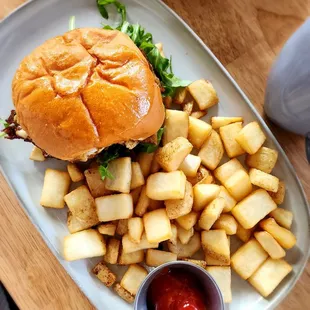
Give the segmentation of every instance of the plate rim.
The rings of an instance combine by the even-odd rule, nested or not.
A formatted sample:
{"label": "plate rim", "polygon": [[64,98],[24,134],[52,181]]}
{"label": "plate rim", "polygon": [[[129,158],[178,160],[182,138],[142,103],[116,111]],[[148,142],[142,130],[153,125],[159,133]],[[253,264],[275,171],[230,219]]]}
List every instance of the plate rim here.
{"label": "plate rim", "polygon": [[[161,0],[155,0],[156,3],[162,7],[181,23],[184,28],[193,36],[198,43],[212,59],[223,73],[251,110],[251,111],[260,123],[266,133],[267,132],[272,141],[278,149],[297,184],[299,188],[301,196],[307,211],[309,223],[307,232],[308,234],[308,239],[310,239],[310,206],[305,193],[304,189],[295,169],[288,158],[282,147],[260,114],[241,88],[221,62],[218,59],[211,50],[188,24],[173,10]],[[35,227],[49,248],[65,271],[72,279],[87,299],[93,305],[87,294],[80,285],[75,276],[69,273],[63,263],[59,259],[58,254],[43,231],[29,213],[27,208],[23,207],[23,204],[18,194],[14,189],[8,177],[4,172],[2,167],[0,164],[0,171],[5,180],[14,194],[19,204],[23,209],[28,218]],[[303,258],[300,270],[296,273],[291,285],[286,291],[280,292],[276,296],[273,304],[269,303],[266,309],[272,309],[269,307],[276,307],[285,299],[295,286],[304,271],[310,256],[310,247],[309,247]],[[12,11],[0,21],[0,31],[4,24],[9,22],[26,7],[31,4],[41,0],[27,0]],[[139,4],[141,0],[133,0]]]}

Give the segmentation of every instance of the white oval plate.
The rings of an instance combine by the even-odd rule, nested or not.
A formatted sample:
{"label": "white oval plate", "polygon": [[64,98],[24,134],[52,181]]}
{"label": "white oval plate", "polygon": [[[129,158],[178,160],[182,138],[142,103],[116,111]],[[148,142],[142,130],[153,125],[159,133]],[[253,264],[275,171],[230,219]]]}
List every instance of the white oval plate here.
{"label": "white oval plate", "polygon": [[[267,145],[279,151],[279,159],[274,173],[287,183],[287,194],[284,207],[293,211],[295,216],[292,229],[297,238],[297,245],[287,253],[287,261],[293,265],[293,271],[268,299],[264,299],[247,283],[234,274],[232,278],[233,301],[226,309],[273,309],[286,296],[301,274],[307,261],[309,249],[309,213],[305,196],[300,183],[284,152],[260,116],[238,86],[217,59],[192,30],[174,13],[159,1],[147,0],[121,0],[126,6],[130,22],[138,22],[154,35],[154,40],[163,42],[166,55],[173,55],[173,68],[176,75],[186,79],[195,80],[203,77],[211,80],[220,98],[220,104],[211,110],[207,118],[215,114],[226,116],[243,116],[246,122],[258,119],[268,138]],[[69,263],[63,260],[61,253],[63,237],[69,233],[66,227],[66,210],[54,210],[42,208],[39,204],[40,193],[42,188],[44,171],[47,167],[64,168],[64,164],[58,161],[50,160],[44,163],[36,163],[28,160],[32,145],[19,141],[8,141],[0,139],[0,162],[2,171],[15,192],[28,215],[60,262],[97,309],[128,309],[132,308],[90,274],[90,270],[99,259],[83,260]],[[98,11],[94,0],[35,0],[17,10],[0,24],[0,64],[2,71],[0,82],[1,101],[0,116],[5,117],[13,107],[11,96],[11,81],[21,59],[48,38],[61,34],[68,30],[69,16],[76,15],[76,27],[100,27],[103,20]],[[124,268],[114,266],[119,270]]]}

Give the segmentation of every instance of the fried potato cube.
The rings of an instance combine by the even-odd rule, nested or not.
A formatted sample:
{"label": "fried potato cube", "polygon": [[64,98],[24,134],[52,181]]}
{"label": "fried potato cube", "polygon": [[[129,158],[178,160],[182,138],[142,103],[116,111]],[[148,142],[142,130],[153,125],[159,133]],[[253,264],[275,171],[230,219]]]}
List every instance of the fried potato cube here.
{"label": "fried potato cube", "polygon": [[228,214],[221,214],[212,227],[212,228],[217,229],[221,229],[225,230],[226,234],[229,235],[235,235],[237,230],[238,224],[234,217],[232,215]]}
{"label": "fried potato cube", "polygon": [[134,301],[134,296],[120,285],[119,283],[116,283],[114,287],[113,288],[116,293],[124,300],[129,303],[133,303]]}
{"label": "fried potato cube", "polygon": [[[228,266],[230,265],[230,261],[223,262],[223,261],[216,259],[208,254],[205,253],[205,259],[206,265],[211,266]],[[227,241],[229,249],[230,247],[230,236],[227,236]]]}
{"label": "fried potato cube", "polygon": [[116,279],[116,275],[106,266],[104,262],[100,262],[92,269],[92,273],[104,284],[108,287],[112,286],[115,283]]}
{"label": "fried potato cube", "polygon": [[151,166],[150,171],[151,174],[153,174],[161,170],[161,166],[160,165],[157,161],[156,158],[156,154],[158,150],[156,150],[154,154],[154,155]]}
{"label": "fried potato cube", "polygon": [[174,253],[163,251],[152,249],[148,249],[146,252],[146,259],[145,261],[146,265],[153,267],[157,267],[168,262],[175,261],[177,260],[177,255]]}
{"label": "fried potato cube", "polygon": [[242,128],[242,124],[241,122],[237,122],[221,127],[220,126],[219,132],[225,148],[227,155],[231,158],[239,156],[245,153],[243,149],[235,139],[236,136],[238,135]]}
{"label": "fried potato cube", "polygon": [[223,145],[219,134],[215,131],[213,129],[210,135],[206,140],[202,146],[198,154],[202,161],[202,164],[206,166],[208,169],[213,170],[217,167],[223,157],[224,151]]}
{"label": "fried potato cube", "polygon": [[266,137],[262,130],[257,122],[252,122],[243,127],[243,128],[235,138],[236,140],[245,151],[249,154],[255,154],[261,147],[265,141]]}
{"label": "fried potato cube", "polygon": [[71,234],[73,233],[87,229],[91,227],[90,223],[72,215],[72,214],[68,209],[67,216],[67,223],[68,229]]}
{"label": "fried potato cube", "polygon": [[127,235],[128,229],[128,219],[121,219],[117,221],[116,235],[117,234],[121,236],[125,235],[126,233]]}
{"label": "fried potato cube", "polygon": [[194,234],[194,229],[192,228],[188,230],[186,230],[180,226],[178,224],[177,226],[177,234],[178,238],[182,244],[187,244],[189,242],[191,238]]}
{"label": "fried potato cube", "polygon": [[140,187],[139,187],[131,191],[130,193],[132,197],[134,207],[136,205],[138,201],[142,190],[142,186]]}
{"label": "fried potato cube", "polygon": [[246,171],[245,169],[239,161],[239,160],[235,158],[225,163],[219,167],[214,171],[214,176],[223,184],[236,172],[240,170]]}
{"label": "fried potato cube", "polygon": [[258,189],[237,204],[231,211],[233,215],[237,220],[243,227],[243,228],[248,229],[253,227],[268,214],[272,211],[277,208],[277,206],[266,191],[262,189]]}
{"label": "fried potato cube", "polygon": [[195,111],[190,114],[191,117],[194,118],[199,119],[206,115],[207,115],[207,110],[202,110],[200,111]]}
{"label": "fried potato cube", "polygon": [[191,259],[187,258],[183,258],[182,260],[188,262],[189,262],[198,266],[204,269],[208,266],[207,265],[205,261],[201,260]]}
{"label": "fried potato cube", "polygon": [[68,193],[71,181],[69,174],[66,172],[50,169],[46,169],[44,178],[44,182],[40,202],[40,204],[45,207],[54,208],[64,208],[65,204],[64,197]]}
{"label": "fried potato cube", "polygon": [[271,234],[276,240],[283,248],[288,249],[292,248],[296,243],[296,238],[294,234],[290,231],[289,230],[278,225],[276,221],[272,218],[268,218],[260,222],[260,227],[264,230]]}
{"label": "fried potato cube", "polygon": [[220,186],[220,191],[218,195],[218,197],[225,199],[225,206],[223,210],[223,213],[227,213],[231,211],[235,206],[237,202],[230,194],[226,189],[224,186]]}
{"label": "fried potato cube", "polygon": [[194,103],[193,101],[188,101],[190,102],[187,102],[183,104],[183,108],[182,108],[184,112],[185,112],[189,115],[191,115],[192,111],[193,111]]}
{"label": "fried potato cube", "polygon": [[64,239],[64,258],[68,261],[72,261],[80,259],[93,257],[102,256],[106,254],[106,246],[105,241],[102,235],[96,230],[92,229],[82,231],[66,236]]}
{"label": "fried potato cube", "polygon": [[123,157],[112,160],[108,165],[108,170],[113,176],[113,178],[106,178],[105,183],[105,185],[106,189],[123,193],[128,193],[130,192],[132,172],[131,163],[131,158],[129,157]]}
{"label": "fried potato cube", "polygon": [[171,224],[171,227],[172,235],[169,240],[169,242],[170,242],[174,245],[178,244],[177,243],[178,237],[177,233],[178,235],[177,226],[175,224]]}
{"label": "fried potato cube", "polygon": [[224,230],[212,230],[208,231],[202,231],[201,236],[201,241],[205,254],[206,254],[226,264],[230,264],[230,250],[228,240],[226,234]]}
{"label": "fried potato cube", "polygon": [[142,218],[137,217],[133,217],[128,220],[128,234],[130,238],[133,242],[139,243],[141,241],[141,237],[144,229],[143,222]]}
{"label": "fried potato cube", "polygon": [[200,166],[195,177],[187,177],[188,181],[193,185],[200,184],[209,184],[214,183],[214,179],[210,171],[209,171],[201,165]]}
{"label": "fried potato cube", "polygon": [[189,230],[194,227],[197,222],[199,217],[199,213],[193,211],[189,213],[180,217],[176,218],[176,221],[180,227],[181,226],[183,229],[188,230]]}
{"label": "fried potato cube", "polygon": [[165,205],[168,217],[170,220],[178,218],[191,212],[193,205],[193,189],[191,183],[187,182],[186,180],[185,189],[185,194],[183,199],[177,199],[167,200],[165,201]]}
{"label": "fried potato cube", "polygon": [[213,86],[209,81],[201,79],[202,80],[197,80],[189,85],[187,88],[190,93],[197,103],[199,107],[200,110],[204,110],[218,103],[219,99],[218,100],[217,94]]}
{"label": "fried potato cube", "polygon": [[209,124],[202,120],[200,120],[191,116],[190,115],[189,120],[188,139],[195,148],[200,149],[200,148],[211,133],[212,132],[212,128]]}
{"label": "fried potato cube", "polygon": [[279,180],[277,177],[254,168],[250,168],[249,173],[250,179],[252,184],[262,188],[268,191],[274,192],[278,192]]}
{"label": "fried potato cube", "polygon": [[257,240],[252,239],[243,245],[232,255],[231,260],[231,265],[234,270],[245,280],[249,278],[260,266],[268,257],[268,253],[264,250]]}
{"label": "fried potato cube", "polygon": [[130,194],[115,194],[117,195],[112,195],[96,198],[95,201],[97,212],[98,217],[100,222],[106,222],[121,219],[126,219],[131,217],[133,213],[133,205],[132,198]]}
{"label": "fried potato cube", "polygon": [[133,252],[127,253],[126,253],[122,250],[121,250],[118,263],[120,265],[128,265],[138,263],[140,263],[144,261],[144,250],[138,250]]}
{"label": "fried potato cube", "polygon": [[159,172],[151,175],[147,180],[146,191],[146,195],[150,198],[156,200],[182,199],[184,198],[185,192],[186,182],[186,178],[185,174],[181,171],[174,171],[172,172]]}
{"label": "fried potato cube", "polygon": [[136,264],[133,264],[129,266],[129,267],[122,278],[120,284],[121,286],[133,295],[136,295],[138,291],[140,286],[146,277],[148,273],[146,269]]}
{"label": "fried potato cube", "polygon": [[169,251],[173,253],[177,254],[178,259],[181,258],[185,258],[192,257],[201,247],[200,236],[201,235],[197,232],[196,231],[190,240],[187,244],[183,244],[178,240],[176,245],[171,242],[167,243]]}
{"label": "fried potato cube", "polygon": [[255,231],[254,236],[256,239],[267,253],[268,253],[270,257],[274,259],[278,259],[283,258],[286,254],[284,250],[279,244],[272,236],[272,235],[265,231],[259,231],[261,232],[256,232]]}
{"label": "fried potato cube", "polygon": [[242,123],[243,122],[243,118],[241,117],[223,117],[217,116],[215,117],[211,117],[211,124],[213,129],[217,129],[219,128],[233,123],[240,122]]}
{"label": "fried potato cube", "polygon": [[207,205],[201,214],[200,218],[198,223],[199,223],[200,228],[204,229],[205,230],[210,230],[210,229],[219,217],[223,210],[225,205],[225,200],[222,198],[217,198]]}
{"label": "fried potato cube", "polygon": [[293,214],[291,211],[283,209],[284,208],[278,208],[272,211],[269,215],[274,218],[279,225],[287,229],[290,229],[292,224],[293,218]]}
{"label": "fried potato cube", "polygon": [[70,163],[67,165],[67,169],[70,177],[73,183],[74,182],[78,182],[83,180],[84,179],[84,175],[76,165],[72,163]]}
{"label": "fried potato cube", "polygon": [[114,236],[116,231],[116,224],[112,223],[103,223],[97,226],[97,229],[100,234],[111,236]]}
{"label": "fried potato cube", "polygon": [[218,185],[212,184],[196,184],[193,188],[194,199],[193,210],[195,211],[199,211],[203,210],[206,206],[208,204],[216,198],[217,198],[220,192],[220,188]]}
{"label": "fried potato cube", "polygon": [[250,240],[251,237],[253,232],[255,229],[255,227],[254,227],[250,229],[244,229],[242,225],[238,223],[236,234],[239,239],[245,243]]}
{"label": "fried potato cube", "polygon": [[239,170],[233,174],[230,178],[225,181],[224,185],[225,187],[235,200],[240,201],[247,196],[252,192],[252,186],[249,175],[243,170]]}
{"label": "fried potato cube", "polygon": [[171,96],[167,96],[163,98],[163,102],[166,108],[166,109],[170,109],[172,104],[172,98]]}
{"label": "fried potato cube", "polygon": [[172,110],[166,109],[166,115],[164,124],[165,128],[163,136],[163,145],[165,145],[170,142],[179,137],[182,137],[187,138],[189,129],[189,117],[187,113],[182,111]]}
{"label": "fried potato cube", "polygon": [[143,186],[135,209],[135,214],[139,216],[143,216],[146,213],[147,209],[150,204],[151,199],[147,196],[146,190],[146,186]]}
{"label": "fried potato cube", "polygon": [[248,154],[246,157],[246,163],[249,167],[258,169],[267,173],[271,173],[277,161],[278,157],[278,152],[275,150],[271,149],[267,147],[261,147],[255,154],[251,155]]}
{"label": "fried potato cube", "polygon": [[136,189],[137,188],[145,184],[145,180],[139,163],[137,162],[132,162],[131,165],[132,174],[131,179],[130,190]]}
{"label": "fried potato cube", "polygon": [[46,158],[45,158],[41,149],[35,146],[34,146],[31,153],[29,158],[30,160],[42,162],[46,160]]}
{"label": "fried potato cube", "polygon": [[165,209],[158,209],[144,214],[143,219],[144,226],[146,235],[148,242],[153,243],[157,243],[170,239],[172,235],[171,227],[169,218]]}
{"label": "fried potato cube", "polygon": [[275,203],[279,205],[283,203],[284,201],[286,188],[285,190],[285,183],[283,181],[279,181],[278,191],[274,193],[275,192],[271,192],[269,193],[271,197],[274,201]]}
{"label": "fried potato cube", "polygon": [[188,155],[187,155],[179,167],[179,170],[183,171],[186,176],[189,177],[195,177],[200,166],[201,162],[201,160],[199,156],[195,156],[195,155],[190,154]]}
{"label": "fried potato cube", "polygon": [[148,207],[148,211],[151,211],[156,210],[162,208],[166,207],[165,206],[164,201],[158,200],[154,200],[150,199],[150,203]]}
{"label": "fried potato cube", "polygon": [[208,266],[210,267],[206,267],[206,271],[213,277],[219,288],[222,294],[224,303],[230,303],[232,302],[231,281],[231,268],[229,267],[211,266],[213,267]]}
{"label": "fried potato cube", "polygon": [[251,285],[264,297],[268,297],[275,289],[280,283],[292,270],[292,266],[288,264],[285,260],[281,259],[276,259],[268,258],[262,265],[248,280]]}
{"label": "fried potato cube", "polygon": [[124,253],[130,253],[141,250],[152,248],[158,248],[159,243],[158,242],[152,243],[149,242],[146,237],[146,233],[144,232],[141,237],[141,241],[138,243],[132,242],[128,234],[124,235],[122,238],[122,244]]}
{"label": "fried potato cube", "polygon": [[107,190],[105,186],[105,181],[107,180],[102,180],[102,179],[100,175],[98,166],[94,166],[84,171],[84,175],[86,179],[87,184],[90,190],[92,196],[95,198],[103,196],[111,192]]}
{"label": "fried potato cube", "polygon": [[181,104],[179,105],[183,104],[186,97],[187,93],[188,92],[186,87],[181,87],[176,91],[175,98],[174,96],[173,101],[177,104]]}
{"label": "fried potato cube", "polygon": [[154,153],[152,153],[140,152],[137,157],[137,161],[140,165],[141,170],[144,177],[145,178],[147,178],[149,176],[152,164],[154,157]]}
{"label": "fried potato cube", "polygon": [[168,171],[168,172],[177,170],[186,157],[191,152],[193,147],[192,145],[186,138],[182,137],[178,137],[168,143],[163,147],[159,149],[158,150],[156,154],[156,159],[157,161],[164,170]]}
{"label": "fried potato cube", "polygon": [[116,264],[118,260],[120,245],[120,240],[114,238],[110,238],[108,242],[106,253],[104,256],[105,263],[106,262],[112,264]]}

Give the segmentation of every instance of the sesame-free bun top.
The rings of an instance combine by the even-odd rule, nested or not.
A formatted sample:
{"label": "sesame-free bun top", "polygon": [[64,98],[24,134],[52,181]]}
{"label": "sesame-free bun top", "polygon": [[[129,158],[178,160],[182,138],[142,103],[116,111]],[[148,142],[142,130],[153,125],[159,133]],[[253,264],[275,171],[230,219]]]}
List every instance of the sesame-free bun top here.
{"label": "sesame-free bun top", "polygon": [[121,143],[131,140],[142,140],[156,133],[163,123],[164,117],[164,108],[159,87],[146,59],[127,35],[115,30],[105,30],[93,28],[83,28],[67,32],[62,36],[58,36],[47,41],[37,48],[21,62],[12,83],[12,95],[19,123],[36,145],[55,158],[72,161],[85,160],[105,147],[117,143]]}

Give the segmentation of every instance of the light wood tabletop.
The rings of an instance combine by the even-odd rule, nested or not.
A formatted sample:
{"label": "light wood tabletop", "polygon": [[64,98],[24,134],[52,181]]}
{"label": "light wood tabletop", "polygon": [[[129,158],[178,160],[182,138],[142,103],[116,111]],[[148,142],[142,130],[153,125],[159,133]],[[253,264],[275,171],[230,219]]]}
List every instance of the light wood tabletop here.
{"label": "light wood tabletop", "polygon": [[[267,75],[273,60],[287,39],[302,23],[309,14],[310,8],[310,0],[202,0],[165,0],[165,2],[181,16],[207,44],[231,74],[261,114],[263,115],[264,94]],[[39,233],[28,218],[4,179],[0,173],[0,279],[20,308],[21,309],[93,309],[92,305],[75,284],[50,251]],[[310,201],[310,179],[309,166],[306,161],[304,141],[302,137],[286,132],[267,122],[295,168],[306,192],[307,197]],[[308,288],[310,283],[310,262],[296,286],[277,309],[285,310],[307,309],[310,298],[310,292]],[[23,2],[23,0],[0,0],[0,18],[2,18]]]}

